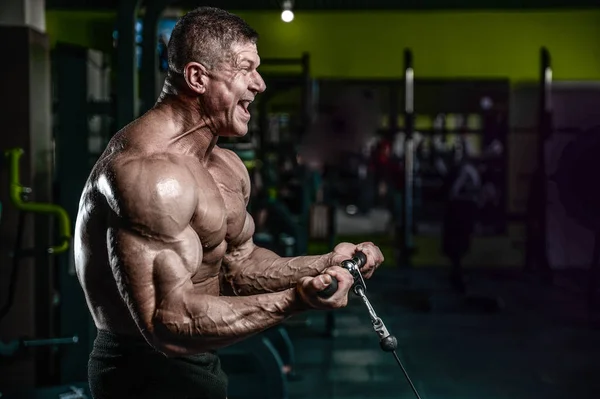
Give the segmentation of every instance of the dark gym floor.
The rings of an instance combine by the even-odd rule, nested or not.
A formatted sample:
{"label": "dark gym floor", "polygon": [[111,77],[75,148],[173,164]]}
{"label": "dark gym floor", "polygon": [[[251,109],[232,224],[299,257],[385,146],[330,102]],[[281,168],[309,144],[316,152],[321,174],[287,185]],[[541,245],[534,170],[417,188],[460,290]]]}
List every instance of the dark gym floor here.
{"label": "dark gym floor", "polygon": [[[453,294],[447,281],[446,271],[433,268],[404,271],[386,267],[368,282],[368,296],[375,310],[399,343],[398,353],[422,399],[555,399],[600,399],[600,332],[584,305],[585,301],[574,284],[546,286],[518,272],[472,271],[468,280],[469,297],[476,298],[484,294],[492,299],[497,298],[502,308],[496,312],[489,302],[481,299],[468,302]],[[309,398],[314,399],[406,399],[415,397],[392,355],[380,349],[365,306],[357,297],[353,297],[348,307],[336,313],[336,338],[323,337],[325,317],[323,313],[313,313],[308,316],[309,326],[288,326],[296,348],[298,381],[291,382],[291,399]]]}

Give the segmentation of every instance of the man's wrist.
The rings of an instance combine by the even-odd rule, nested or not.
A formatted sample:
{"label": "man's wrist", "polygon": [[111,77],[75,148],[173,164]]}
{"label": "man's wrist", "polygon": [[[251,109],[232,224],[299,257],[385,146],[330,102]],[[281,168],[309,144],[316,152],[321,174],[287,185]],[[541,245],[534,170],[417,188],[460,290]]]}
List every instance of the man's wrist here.
{"label": "man's wrist", "polygon": [[339,266],[339,264],[335,264],[334,262],[335,256],[335,252],[332,251],[326,255],[326,265],[325,269],[326,269],[333,266]]}
{"label": "man's wrist", "polygon": [[290,316],[304,312],[310,309],[307,303],[303,299],[298,291],[296,287],[289,289],[290,303],[288,308],[289,310]]}

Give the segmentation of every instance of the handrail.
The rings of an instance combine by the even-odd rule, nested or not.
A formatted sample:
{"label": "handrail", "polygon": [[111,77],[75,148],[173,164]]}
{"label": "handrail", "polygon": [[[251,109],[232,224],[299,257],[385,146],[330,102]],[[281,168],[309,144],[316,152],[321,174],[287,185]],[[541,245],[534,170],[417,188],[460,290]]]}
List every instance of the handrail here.
{"label": "handrail", "polygon": [[70,219],[66,210],[62,207],[53,203],[28,202],[24,200],[23,196],[32,190],[21,185],[20,180],[20,172],[19,161],[24,152],[23,148],[14,148],[5,151],[5,157],[8,159],[10,184],[9,192],[11,201],[16,208],[22,211],[34,213],[47,214],[57,217],[60,243],[47,249],[49,254],[59,254],[67,251],[69,247],[72,236]]}

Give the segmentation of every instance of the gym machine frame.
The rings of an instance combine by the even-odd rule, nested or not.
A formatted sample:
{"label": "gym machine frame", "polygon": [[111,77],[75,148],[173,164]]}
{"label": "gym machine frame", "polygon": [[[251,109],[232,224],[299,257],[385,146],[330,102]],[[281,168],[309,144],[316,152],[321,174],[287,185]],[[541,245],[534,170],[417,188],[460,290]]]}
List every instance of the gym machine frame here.
{"label": "gym machine frame", "polygon": [[[536,217],[538,224],[538,233],[533,239],[534,252],[541,280],[547,284],[551,284],[553,280],[553,272],[548,255],[548,239],[547,235],[548,221],[547,211],[548,205],[548,169],[546,163],[546,145],[552,137],[554,131],[553,124],[553,111],[552,94],[553,72],[551,55],[547,48],[541,47],[540,52],[538,131],[539,138],[538,147],[538,156],[537,163],[539,184],[537,185],[540,191],[537,195],[543,202],[536,207],[537,211]],[[589,311],[593,312],[596,307],[596,298],[600,276],[600,235],[599,231],[594,231],[594,242],[588,277],[586,298]]]}
{"label": "gym machine frame", "polygon": [[537,207],[538,212],[537,216],[540,234],[536,239],[539,243],[537,247],[537,260],[543,280],[547,282],[551,281],[551,270],[548,257],[547,220],[547,200],[548,190],[546,178],[547,173],[546,160],[546,145],[551,137],[552,125],[552,103],[551,99],[552,73],[551,59],[549,51],[543,46],[540,51],[540,76],[539,111],[538,131],[539,135],[537,165],[540,181],[539,188],[540,190],[539,197],[544,202]]}
{"label": "gym machine frame", "polygon": [[[19,212],[19,217],[17,237],[12,255],[12,267],[9,279],[8,297],[0,310],[0,320],[6,316],[13,306],[21,259],[29,257],[64,255],[71,246],[71,222],[65,209],[55,204],[29,201],[26,199],[33,190],[22,185],[20,178],[20,160],[24,153],[23,148],[14,148],[3,152],[9,171],[9,195],[11,203]],[[25,249],[21,248],[27,214],[39,214],[53,217],[57,220],[58,242],[54,245],[44,249],[30,248]],[[0,357],[7,358],[18,356],[31,349],[53,347],[76,344],[80,341],[77,335],[72,336],[37,338],[33,339],[27,338],[15,339],[8,342],[0,342]]]}
{"label": "gym machine frame", "polygon": [[413,140],[414,126],[414,75],[412,51],[409,49],[404,49],[404,85],[405,103],[404,107],[405,129],[404,173],[405,173],[402,207],[402,243],[401,266],[411,266],[412,253],[414,252],[413,233],[413,195],[414,173],[414,144]]}

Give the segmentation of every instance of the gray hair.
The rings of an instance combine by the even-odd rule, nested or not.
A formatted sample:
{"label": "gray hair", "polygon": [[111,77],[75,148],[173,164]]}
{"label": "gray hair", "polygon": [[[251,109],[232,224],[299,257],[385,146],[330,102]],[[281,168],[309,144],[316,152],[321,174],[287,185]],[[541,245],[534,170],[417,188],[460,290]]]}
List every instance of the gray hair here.
{"label": "gray hair", "polygon": [[169,74],[176,74],[181,75],[186,64],[190,62],[199,62],[210,70],[215,68],[218,64],[231,55],[231,48],[234,43],[244,43],[248,42],[255,43],[258,39],[258,33],[241,18],[224,10],[212,7],[200,7],[189,12],[179,19],[172,32],[168,45],[168,58]]}

